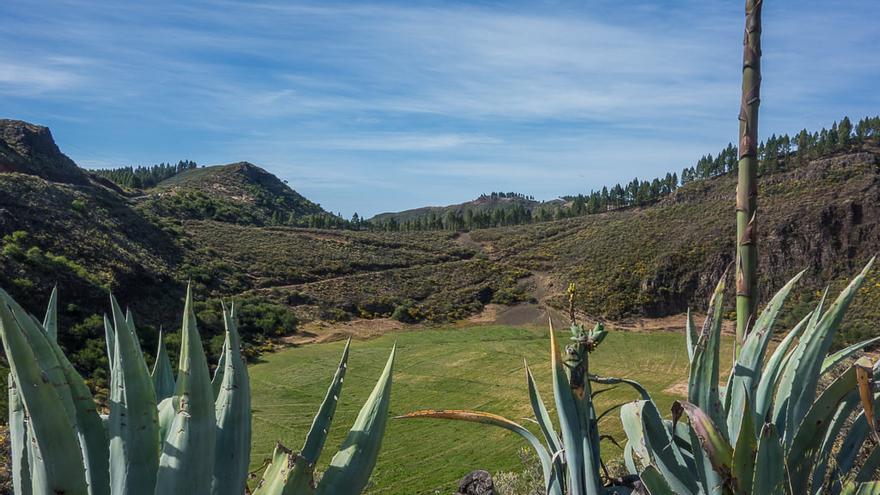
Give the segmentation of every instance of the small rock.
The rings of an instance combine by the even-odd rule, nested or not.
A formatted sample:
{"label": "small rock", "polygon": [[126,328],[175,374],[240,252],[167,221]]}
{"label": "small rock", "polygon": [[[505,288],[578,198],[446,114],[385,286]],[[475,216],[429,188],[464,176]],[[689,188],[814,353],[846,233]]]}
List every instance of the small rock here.
{"label": "small rock", "polygon": [[458,491],[456,495],[496,495],[493,481],[489,472],[482,470],[477,470],[468,474],[460,481]]}

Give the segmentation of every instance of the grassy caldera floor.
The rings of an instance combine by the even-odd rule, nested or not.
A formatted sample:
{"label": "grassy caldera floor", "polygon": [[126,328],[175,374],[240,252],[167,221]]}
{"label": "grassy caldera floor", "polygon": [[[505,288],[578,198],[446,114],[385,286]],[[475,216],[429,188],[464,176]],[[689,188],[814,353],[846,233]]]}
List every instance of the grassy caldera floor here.
{"label": "grassy caldera floor", "polygon": [[[319,470],[326,466],[354,421],[358,411],[369,394],[395,341],[398,346],[390,416],[426,408],[475,409],[504,415],[538,431],[536,426],[521,418],[533,417],[528,402],[523,358],[528,360],[545,401],[552,410],[552,387],[549,380],[549,342],[547,329],[495,326],[417,330],[390,334],[370,340],[353,342],[345,384],[327,444],[319,464]],[[494,472],[522,469],[517,450],[526,445],[517,435],[495,427],[439,420],[389,420],[383,447],[368,493],[400,495],[454,493],[457,479],[478,468]],[[252,469],[257,470],[269,458],[276,440],[297,451],[301,446],[338,363],[345,342],[336,342],[289,349],[263,356],[264,361],[250,367],[254,415]],[[591,357],[591,371],[597,375],[633,378],[646,387],[667,415],[672,402],[686,393],[687,359],[683,333],[613,331]],[[597,410],[638,398],[632,388],[621,386],[598,397]],[[611,413],[601,421],[601,431],[623,443],[625,439],[617,413]],[[620,450],[609,441],[603,441],[602,452],[606,460],[620,458]],[[731,339],[725,338],[721,356],[730,356]],[[564,342],[567,332],[558,334]]]}

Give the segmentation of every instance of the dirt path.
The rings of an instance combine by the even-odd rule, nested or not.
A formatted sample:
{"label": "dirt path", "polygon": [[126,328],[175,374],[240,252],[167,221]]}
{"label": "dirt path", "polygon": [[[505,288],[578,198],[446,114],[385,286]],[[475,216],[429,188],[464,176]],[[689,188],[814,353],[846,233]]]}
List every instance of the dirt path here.
{"label": "dirt path", "polygon": [[[554,297],[564,293],[565,287],[548,272],[533,271],[531,275],[521,280],[520,284],[528,289],[532,301],[513,305],[487,304],[480,313],[463,320],[458,324],[473,325],[546,326],[550,320],[556,328],[568,327],[570,319],[567,313],[552,307],[548,302]],[[351,337],[357,339],[367,339],[393,332],[416,330],[429,325],[408,325],[389,318],[357,319],[346,322],[331,323],[320,321],[305,323],[296,334],[282,339],[283,344],[296,346],[336,341]],[[639,332],[656,331],[685,331],[687,317],[685,313],[659,318],[633,318],[622,320],[601,320],[607,327],[614,330]],[[459,233],[455,240],[461,246],[490,256],[493,247],[473,240],[469,232]],[[290,288],[329,282],[364,275],[357,273],[321,280],[271,288],[255,289],[260,292],[277,288]],[[588,325],[594,324],[600,320],[579,312],[578,320]],[[735,330],[733,322],[724,321],[722,328],[723,332],[732,334]],[[694,314],[694,321],[700,326],[706,315]],[[408,268],[390,268],[380,272],[403,270]]]}

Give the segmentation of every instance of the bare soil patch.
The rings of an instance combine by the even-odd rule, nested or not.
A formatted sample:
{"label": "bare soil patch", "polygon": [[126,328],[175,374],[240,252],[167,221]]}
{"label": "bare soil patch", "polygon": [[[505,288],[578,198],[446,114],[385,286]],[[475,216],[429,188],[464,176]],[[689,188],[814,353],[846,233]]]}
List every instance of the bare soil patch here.
{"label": "bare soil patch", "polygon": [[390,332],[403,330],[412,327],[393,319],[387,318],[378,318],[374,319],[357,319],[345,322],[332,322],[315,321],[304,324],[295,334],[281,339],[284,343],[295,346],[338,341],[350,337],[360,340],[368,339],[380,336]]}

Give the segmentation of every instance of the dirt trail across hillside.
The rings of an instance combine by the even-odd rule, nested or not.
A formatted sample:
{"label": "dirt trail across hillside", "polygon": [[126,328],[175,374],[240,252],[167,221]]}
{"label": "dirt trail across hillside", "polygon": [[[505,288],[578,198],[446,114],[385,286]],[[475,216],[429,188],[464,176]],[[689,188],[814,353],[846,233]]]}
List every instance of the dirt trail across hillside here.
{"label": "dirt trail across hillside", "polygon": [[[533,271],[531,275],[521,280],[520,284],[530,292],[531,301],[513,305],[487,304],[481,312],[457,324],[466,325],[546,326],[550,320],[555,328],[566,328],[571,320],[567,313],[552,307],[549,303],[549,299],[564,293],[565,288],[550,273]],[[390,318],[374,318],[332,323],[317,321],[304,324],[296,334],[283,339],[284,343],[296,346],[336,341],[351,337],[359,340],[373,338],[389,333],[424,328],[429,325],[407,325]],[[617,321],[601,320],[610,330],[642,332],[651,331],[683,331],[686,325],[686,313],[659,318],[635,318]],[[455,240],[461,246],[489,256],[494,252],[491,245],[474,241],[468,232],[458,234]],[[361,274],[351,274],[318,281],[295,284],[289,287],[323,283],[332,280],[354,277]],[[582,313],[577,313],[578,320],[589,325],[595,324],[600,320]],[[733,323],[725,321],[722,327],[722,332],[731,334],[735,331]],[[694,314],[694,320],[699,326],[706,316],[701,314]],[[393,268],[386,271],[403,269]]]}

